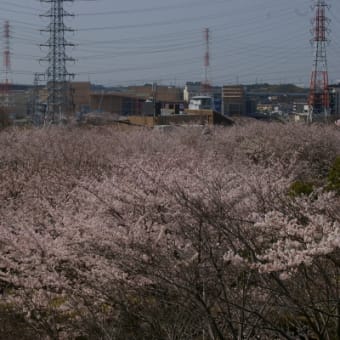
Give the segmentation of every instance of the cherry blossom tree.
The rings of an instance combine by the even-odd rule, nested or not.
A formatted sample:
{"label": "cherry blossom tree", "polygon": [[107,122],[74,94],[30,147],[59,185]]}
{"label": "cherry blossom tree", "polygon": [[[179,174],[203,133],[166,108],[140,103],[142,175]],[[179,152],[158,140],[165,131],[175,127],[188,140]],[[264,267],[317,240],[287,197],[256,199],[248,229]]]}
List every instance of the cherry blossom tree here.
{"label": "cherry blossom tree", "polygon": [[[121,131],[116,128],[59,128],[18,130],[12,129],[0,132],[0,169],[0,284],[1,290],[0,311],[15,328],[23,329],[28,338],[57,339],[221,339],[334,339],[340,337],[339,314],[339,265],[340,225],[339,194],[330,183],[340,153],[339,132],[334,126],[315,126],[250,123],[246,125],[220,129],[176,128],[168,132],[143,130]],[[3,335],[7,331],[3,325],[0,329]]]}

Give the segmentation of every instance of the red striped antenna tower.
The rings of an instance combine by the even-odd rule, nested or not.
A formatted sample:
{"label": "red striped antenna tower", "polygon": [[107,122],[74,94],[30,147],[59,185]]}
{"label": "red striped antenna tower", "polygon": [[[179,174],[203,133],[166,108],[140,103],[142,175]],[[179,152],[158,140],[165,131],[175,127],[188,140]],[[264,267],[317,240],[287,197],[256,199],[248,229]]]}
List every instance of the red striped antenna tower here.
{"label": "red striped antenna tower", "polygon": [[209,79],[210,59],[210,29],[205,27],[204,32],[204,36],[206,49],[204,57],[204,80],[201,87],[202,94],[209,95],[211,94],[211,83]]}
{"label": "red striped antenna tower", "polygon": [[326,49],[328,41],[329,25],[330,21],[326,14],[328,7],[327,0],[313,0],[314,2],[313,8],[315,11],[315,15],[312,21],[313,25],[312,31],[313,35],[312,41],[314,48],[314,61],[310,84],[309,105],[309,111],[310,113],[309,118],[311,122],[316,116],[322,117],[321,116],[327,117],[329,113],[330,109],[329,89],[328,78],[327,53]]}
{"label": "red striped antenna tower", "polygon": [[11,29],[10,24],[8,20],[7,19],[4,23],[3,34],[4,42],[3,61],[4,73],[4,77],[2,86],[1,91],[2,107],[8,110],[10,106],[10,97],[11,83],[10,79],[11,69],[11,58],[10,45]]}

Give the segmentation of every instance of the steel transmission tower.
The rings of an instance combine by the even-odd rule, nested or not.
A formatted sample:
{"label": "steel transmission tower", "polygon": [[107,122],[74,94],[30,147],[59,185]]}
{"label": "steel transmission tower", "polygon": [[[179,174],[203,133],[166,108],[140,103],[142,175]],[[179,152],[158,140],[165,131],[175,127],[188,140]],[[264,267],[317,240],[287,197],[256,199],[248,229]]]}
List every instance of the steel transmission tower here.
{"label": "steel transmission tower", "polygon": [[10,79],[9,80],[11,73],[11,61],[10,42],[11,30],[9,21],[5,21],[3,29],[4,48],[3,55],[4,78],[1,90],[1,105],[4,109],[8,111],[12,103],[11,104],[10,92],[11,88]]}
{"label": "steel transmission tower", "polygon": [[327,0],[314,0],[315,17],[313,19],[313,30],[312,28],[313,35],[312,42],[314,46],[314,61],[310,84],[309,104],[310,112],[309,118],[311,122],[316,115],[327,117],[329,113],[330,105],[328,83],[328,75],[327,56],[326,49],[328,41],[327,37],[329,32],[328,28],[330,20],[326,17],[326,11],[328,8]]}
{"label": "steel transmission tower", "polygon": [[40,60],[48,62],[48,67],[45,73],[45,77],[47,82],[47,93],[48,91],[46,111],[44,119],[44,123],[58,123],[65,119],[67,114],[70,113],[71,107],[71,102],[70,81],[74,78],[74,74],[67,72],[66,62],[70,61],[74,61],[74,59],[67,56],[66,51],[66,47],[73,46],[75,45],[66,41],[65,34],[67,32],[71,32],[75,31],[64,24],[64,17],[75,16],[65,11],[63,6],[65,2],[73,2],[73,0],[40,0],[41,2],[50,4],[50,8],[46,13],[41,16],[50,18],[50,22],[47,28],[41,31],[50,33],[47,43],[40,45],[49,49],[47,56]]}
{"label": "steel transmission tower", "polygon": [[204,80],[202,83],[201,90],[202,94],[209,95],[211,94],[211,84],[209,79],[210,61],[210,32],[209,28],[205,28],[204,31],[205,46],[206,48],[204,58]]}

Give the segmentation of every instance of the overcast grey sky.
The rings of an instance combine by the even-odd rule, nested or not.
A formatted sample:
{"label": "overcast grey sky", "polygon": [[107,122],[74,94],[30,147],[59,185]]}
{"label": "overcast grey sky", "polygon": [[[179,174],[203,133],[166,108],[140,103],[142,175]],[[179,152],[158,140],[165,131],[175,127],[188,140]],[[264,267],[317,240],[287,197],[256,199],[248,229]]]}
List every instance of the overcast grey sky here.
{"label": "overcast grey sky", "polygon": [[[292,83],[308,85],[312,64],[312,48],[309,41],[311,37],[312,0],[121,0],[76,0],[72,3],[65,3],[65,9],[75,14],[75,18],[68,18],[65,23],[76,30],[73,34],[68,34],[66,38],[77,46],[68,49],[68,54],[76,58],[77,62],[68,64],[68,70],[77,74],[76,80],[90,80],[95,83],[107,85],[119,85],[138,84],[155,81],[159,83],[181,85],[188,81],[200,81],[204,74],[203,64],[204,48],[203,29],[208,26],[211,31],[211,62],[210,77],[214,84],[267,82],[274,83]],[[36,0],[0,0],[0,20],[9,19],[12,27],[12,58],[13,82],[33,83],[33,72],[43,72],[48,65],[37,61],[48,53],[38,46],[43,43],[49,38],[46,34],[38,31],[48,25],[48,19],[39,17],[39,14],[46,12],[50,5]],[[328,50],[330,81],[340,80],[340,0],[329,0],[331,7],[328,14],[331,20],[330,44]]]}

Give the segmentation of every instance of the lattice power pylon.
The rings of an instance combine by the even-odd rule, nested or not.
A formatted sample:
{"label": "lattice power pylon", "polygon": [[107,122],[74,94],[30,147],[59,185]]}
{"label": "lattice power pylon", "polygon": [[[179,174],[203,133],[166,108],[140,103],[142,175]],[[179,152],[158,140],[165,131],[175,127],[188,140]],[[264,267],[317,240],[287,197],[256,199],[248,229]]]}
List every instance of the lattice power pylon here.
{"label": "lattice power pylon", "polygon": [[206,95],[210,95],[211,93],[211,83],[209,78],[210,64],[210,32],[209,28],[205,28],[204,31],[204,36],[206,51],[205,49],[204,62],[204,80],[202,83],[201,90],[202,94]]}
{"label": "lattice power pylon", "polygon": [[74,15],[67,12],[63,6],[65,2],[73,2],[73,0],[40,0],[41,2],[50,4],[50,9],[44,14],[41,16],[50,18],[50,22],[47,28],[41,31],[49,32],[49,40],[44,44],[40,45],[49,49],[48,55],[40,60],[48,62],[48,67],[45,73],[45,77],[47,82],[47,95],[46,110],[44,120],[45,124],[54,123],[59,123],[67,118],[68,112],[69,114],[72,107],[70,88],[70,81],[74,78],[74,74],[68,72],[67,70],[66,63],[75,59],[67,56],[65,47],[74,46],[74,44],[67,42],[65,36],[66,32],[73,32],[73,30],[64,24],[64,17],[72,16]]}
{"label": "lattice power pylon", "polygon": [[10,94],[11,90],[11,82],[10,78],[11,72],[11,60],[10,43],[11,31],[10,24],[8,20],[6,20],[3,27],[3,38],[4,44],[3,57],[4,77],[1,89],[1,107],[8,112],[12,104],[11,102],[11,98]]}
{"label": "lattice power pylon", "polygon": [[329,31],[328,29],[330,20],[327,18],[326,13],[328,5],[326,0],[314,0],[315,16],[313,20],[313,37],[312,41],[314,46],[314,61],[310,84],[309,104],[310,112],[309,118],[312,120],[317,116],[322,117],[322,116],[327,117],[330,110],[330,106],[328,82],[327,50],[326,49],[328,41],[328,35]]}

